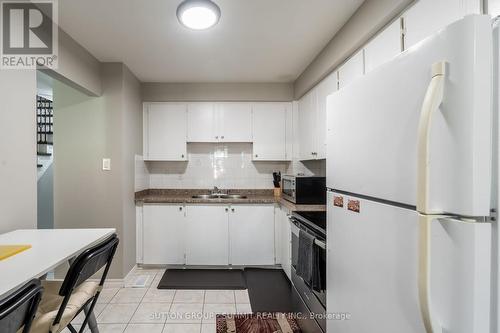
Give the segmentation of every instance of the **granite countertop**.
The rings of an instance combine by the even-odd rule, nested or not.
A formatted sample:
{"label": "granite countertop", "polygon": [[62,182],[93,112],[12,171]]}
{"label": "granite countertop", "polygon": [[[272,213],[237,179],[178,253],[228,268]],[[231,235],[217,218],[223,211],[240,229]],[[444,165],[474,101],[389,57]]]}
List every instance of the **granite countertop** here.
{"label": "granite countertop", "polygon": [[222,192],[229,194],[234,194],[245,195],[246,198],[211,199],[201,198],[192,198],[193,195],[205,194],[209,194],[211,190],[203,189],[148,189],[135,193],[135,200],[136,204],[151,203],[183,203],[187,204],[206,203],[225,204],[229,203],[244,204],[269,204],[278,203],[291,211],[326,211],[326,205],[297,205],[282,198],[276,198],[272,189],[235,189],[225,190]]}
{"label": "granite countertop", "polygon": [[244,204],[248,203],[263,204],[272,204],[277,202],[272,189],[239,189],[223,190],[224,193],[231,194],[245,195],[247,198],[230,198],[222,199],[192,198],[193,195],[206,194],[210,194],[210,190],[204,189],[149,189],[135,193],[135,202],[138,203],[195,203],[237,203]]}

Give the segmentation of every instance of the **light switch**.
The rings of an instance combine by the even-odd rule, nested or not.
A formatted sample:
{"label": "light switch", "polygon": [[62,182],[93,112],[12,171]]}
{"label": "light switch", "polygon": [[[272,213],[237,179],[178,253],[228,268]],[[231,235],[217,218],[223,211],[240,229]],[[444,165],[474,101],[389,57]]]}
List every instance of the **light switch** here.
{"label": "light switch", "polygon": [[103,158],[102,163],[102,170],[106,171],[110,171],[111,169],[111,162],[110,158]]}

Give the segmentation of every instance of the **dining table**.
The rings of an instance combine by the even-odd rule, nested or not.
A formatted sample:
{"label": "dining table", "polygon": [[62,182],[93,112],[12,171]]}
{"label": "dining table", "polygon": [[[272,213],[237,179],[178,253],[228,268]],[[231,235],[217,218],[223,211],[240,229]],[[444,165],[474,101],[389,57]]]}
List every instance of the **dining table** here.
{"label": "dining table", "polygon": [[[92,229],[22,229],[0,234],[0,245],[30,245],[28,249],[13,255],[0,261],[0,300],[24,285],[29,281],[35,278],[44,278],[56,268],[64,264],[70,263],[84,250],[97,244],[117,232],[112,228],[96,228]],[[92,333],[98,333],[99,331],[95,317],[92,312],[89,316],[89,327]],[[87,315],[88,308],[83,309]]]}

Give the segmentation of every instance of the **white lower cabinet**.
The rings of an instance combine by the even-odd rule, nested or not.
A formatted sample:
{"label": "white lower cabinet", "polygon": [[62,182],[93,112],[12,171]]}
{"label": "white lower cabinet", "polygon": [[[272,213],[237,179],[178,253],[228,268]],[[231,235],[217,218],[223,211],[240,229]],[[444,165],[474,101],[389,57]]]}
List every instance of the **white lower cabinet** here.
{"label": "white lower cabinet", "polygon": [[187,206],[186,217],[186,265],[229,265],[229,239],[228,216],[229,209],[227,205],[191,205]]}
{"label": "white lower cabinet", "polygon": [[290,280],[291,278],[291,231],[290,222],[288,217],[291,212],[284,207],[280,207],[279,212],[280,239],[280,252],[281,264],[284,271]]}
{"label": "white lower cabinet", "polygon": [[184,207],[179,205],[144,205],[143,210],[143,230],[142,234],[143,240],[143,264],[184,264],[184,230],[185,224],[184,211]]}
{"label": "white lower cabinet", "polygon": [[207,266],[241,265],[272,265],[276,264],[275,231],[275,210],[273,204],[243,204],[239,205],[205,204],[181,205],[169,204],[147,204],[137,210],[138,237],[137,244],[137,263],[156,265],[179,264]]}
{"label": "white lower cabinet", "polygon": [[275,247],[274,205],[233,205],[230,207],[229,222],[230,252],[230,263],[233,265],[275,265]]}

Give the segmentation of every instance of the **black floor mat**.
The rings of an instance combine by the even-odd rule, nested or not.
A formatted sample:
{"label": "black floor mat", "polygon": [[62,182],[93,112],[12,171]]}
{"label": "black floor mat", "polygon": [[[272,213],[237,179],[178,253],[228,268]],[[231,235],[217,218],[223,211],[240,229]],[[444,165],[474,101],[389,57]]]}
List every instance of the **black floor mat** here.
{"label": "black floor mat", "polygon": [[167,269],[158,285],[157,289],[184,289],[217,290],[238,290],[247,289],[243,270],[237,269]]}
{"label": "black floor mat", "polygon": [[251,306],[253,312],[291,312],[293,311],[291,294],[292,296],[292,287],[290,282],[283,271],[280,269],[271,269],[245,268],[245,274]]}

